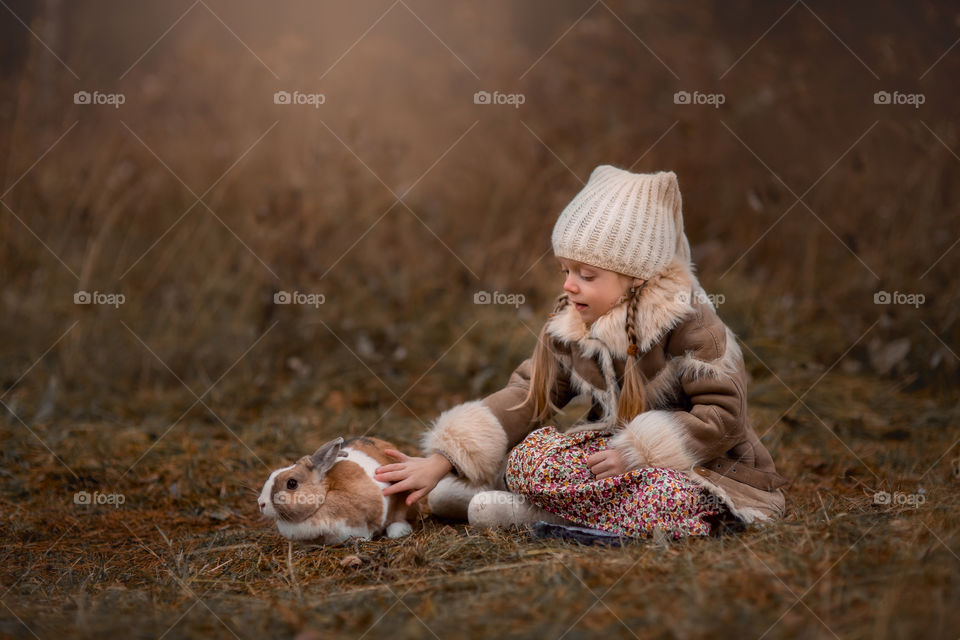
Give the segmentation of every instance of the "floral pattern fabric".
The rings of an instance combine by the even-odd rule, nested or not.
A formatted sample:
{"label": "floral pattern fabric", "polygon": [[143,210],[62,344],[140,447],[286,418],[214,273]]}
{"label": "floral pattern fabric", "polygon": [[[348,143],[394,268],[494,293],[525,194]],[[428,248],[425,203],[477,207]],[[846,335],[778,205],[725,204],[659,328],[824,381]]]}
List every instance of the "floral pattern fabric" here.
{"label": "floral pattern fabric", "polygon": [[652,467],[637,468],[620,475],[599,479],[588,468],[586,460],[593,453],[607,449],[608,432],[586,431],[569,434],[560,433],[552,425],[535,430],[513,449],[508,456],[506,476],[509,491],[522,495],[536,506],[581,525],[628,537],[651,537],[657,528],[675,539],[693,535],[709,535],[711,530],[710,518],[729,512],[723,502],[677,470]]}

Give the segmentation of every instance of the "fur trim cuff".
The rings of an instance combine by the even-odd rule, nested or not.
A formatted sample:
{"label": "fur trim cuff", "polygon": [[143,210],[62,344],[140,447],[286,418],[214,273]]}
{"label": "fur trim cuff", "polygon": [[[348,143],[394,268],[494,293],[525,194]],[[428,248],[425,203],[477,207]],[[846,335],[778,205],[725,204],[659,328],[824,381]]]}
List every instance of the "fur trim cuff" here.
{"label": "fur trim cuff", "polygon": [[424,434],[421,440],[421,447],[427,456],[442,451],[452,462],[466,480],[477,485],[490,485],[494,484],[506,458],[508,441],[500,422],[489,408],[479,400],[461,404],[441,413],[430,430]]}
{"label": "fur trim cuff", "polygon": [[674,416],[675,412],[663,410],[645,411],[637,416],[609,441],[609,447],[618,450],[624,457],[630,469],[642,467],[655,467],[668,468],[685,471],[693,467],[698,462],[686,449],[684,445],[685,438],[682,425]]}

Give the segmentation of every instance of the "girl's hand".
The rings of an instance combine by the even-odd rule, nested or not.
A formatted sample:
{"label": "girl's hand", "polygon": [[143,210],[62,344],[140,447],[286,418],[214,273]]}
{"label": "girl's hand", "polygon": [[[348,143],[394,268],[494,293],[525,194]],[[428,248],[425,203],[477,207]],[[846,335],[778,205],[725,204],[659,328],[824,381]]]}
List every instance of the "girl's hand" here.
{"label": "girl's hand", "polygon": [[620,475],[628,471],[626,463],[621,453],[614,449],[607,449],[588,456],[587,460],[587,464],[591,472],[599,479]]}
{"label": "girl's hand", "polygon": [[392,458],[402,461],[397,463],[383,465],[377,468],[373,478],[378,481],[391,482],[391,486],[386,488],[381,492],[385,496],[404,491],[411,491],[405,502],[410,505],[427,495],[436,485],[442,477],[448,473],[452,468],[448,460],[443,455],[435,454],[427,458],[407,456],[401,452],[391,449],[387,449],[383,452]]}

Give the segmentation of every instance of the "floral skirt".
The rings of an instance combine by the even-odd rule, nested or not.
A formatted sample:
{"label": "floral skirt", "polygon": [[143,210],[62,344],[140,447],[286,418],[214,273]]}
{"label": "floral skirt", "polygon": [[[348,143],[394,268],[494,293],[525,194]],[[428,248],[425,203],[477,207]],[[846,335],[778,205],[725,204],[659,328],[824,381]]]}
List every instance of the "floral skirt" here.
{"label": "floral skirt", "polygon": [[607,448],[608,433],[587,431],[570,434],[560,433],[551,425],[533,431],[509,453],[506,476],[508,490],[521,495],[538,507],[581,525],[628,537],[650,537],[657,528],[675,539],[693,535],[707,535],[711,533],[711,521],[730,513],[722,502],[678,470],[652,467],[637,468],[621,475],[598,479],[587,466],[587,457]]}

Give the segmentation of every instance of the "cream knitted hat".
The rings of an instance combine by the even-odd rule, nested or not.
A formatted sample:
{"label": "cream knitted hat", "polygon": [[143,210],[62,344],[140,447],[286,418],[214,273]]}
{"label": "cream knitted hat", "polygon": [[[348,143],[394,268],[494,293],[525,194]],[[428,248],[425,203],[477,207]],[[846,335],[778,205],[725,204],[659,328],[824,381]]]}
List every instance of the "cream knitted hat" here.
{"label": "cream knitted hat", "polygon": [[554,255],[646,280],[658,274],[677,256],[689,263],[690,249],[683,227],[681,197],[676,174],[672,171],[647,174],[638,174],[609,165],[601,165],[594,169],[586,185],[561,212],[551,234]]}

